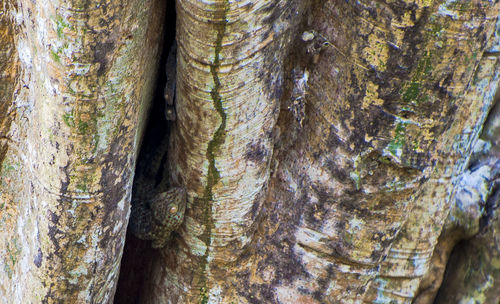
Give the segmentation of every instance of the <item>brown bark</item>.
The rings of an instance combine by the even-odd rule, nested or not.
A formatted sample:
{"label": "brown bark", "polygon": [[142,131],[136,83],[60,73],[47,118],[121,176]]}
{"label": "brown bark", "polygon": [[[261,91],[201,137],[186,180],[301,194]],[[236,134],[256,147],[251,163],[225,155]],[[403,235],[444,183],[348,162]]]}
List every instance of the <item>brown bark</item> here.
{"label": "brown bark", "polygon": [[[437,241],[429,267],[423,278],[418,277],[420,282],[419,291],[414,301],[415,304],[432,303],[441,285],[446,267],[453,269],[460,266],[450,259],[451,250],[461,251],[453,248],[460,242],[472,238],[482,230],[495,230],[494,226],[493,213],[488,211],[487,202],[491,200],[489,209],[495,209],[495,195],[498,171],[498,139],[487,135],[490,131],[488,126],[498,117],[499,99],[499,94],[493,103],[496,105],[494,109],[488,116],[488,122],[484,123],[481,136],[470,149],[473,154],[467,154],[467,159],[462,161],[468,167],[463,173],[456,177],[455,186],[455,194],[451,202],[449,216]],[[499,71],[500,62],[498,57],[487,54],[482,59],[466,96],[472,102],[493,100],[493,93],[498,90]],[[495,267],[491,267],[487,272],[491,272],[493,281],[500,279],[495,273]],[[457,274],[454,280],[464,281],[467,277]],[[488,240],[494,243],[494,236]],[[491,147],[488,153],[486,147]]]}
{"label": "brown bark", "polygon": [[[16,27],[9,15],[3,12],[0,16],[0,164],[3,160],[7,151],[9,138],[8,138],[7,134],[14,116],[13,109],[14,93],[16,81],[16,76],[19,71],[19,63],[17,49],[16,51],[14,40]],[[3,11],[6,12],[15,9],[15,4],[5,1],[1,1],[0,6],[3,7]]]}
{"label": "brown bark", "polygon": [[10,22],[19,21],[19,28],[6,34],[15,44],[22,62],[21,69],[16,76],[17,88],[21,93],[13,98],[17,112],[8,113],[12,124],[4,129],[8,150],[3,161],[1,196],[2,215],[6,215],[8,220],[2,224],[0,247],[4,268],[9,267],[9,272],[0,272],[2,286],[1,303],[52,303],[73,302],[104,303],[111,300],[115,289],[125,235],[134,164],[142,127],[154,82],[158,56],[163,12],[162,1],[103,1],[96,3],[84,1],[20,1],[17,8],[9,5],[4,15]]}
{"label": "brown bark", "polygon": [[229,284],[235,272],[227,269],[239,268],[239,258],[246,252],[256,230],[263,200],[267,189],[273,143],[273,129],[277,118],[281,84],[283,80],[282,67],[294,24],[300,21],[303,10],[299,1],[246,1],[240,2],[218,1],[208,4],[197,1],[177,1],[178,76],[177,81],[177,120],[173,130],[170,159],[172,184],[186,185],[189,199],[185,223],[179,232],[179,236],[171,246],[161,252],[158,259],[153,262],[144,301],[153,303],[159,301],[190,302],[219,301],[215,290],[220,290],[224,301],[238,300],[237,289]]}
{"label": "brown bark", "polygon": [[[499,9],[498,4],[475,1],[417,1],[399,2],[361,1],[301,2],[305,10],[297,9],[294,1],[269,3],[268,13],[281,5],[279,17],[289,17],[290,38],[273,33],[274,42],[260,49],[261,54],[246,51],[256,35],[240,33],[265,25],[248,26],[246,9],[258,11],[259,5],[220,1],[203,7],[199,2],[181,1],[178,5],[179,76],[180,118],[174,133],[173,179],[191,187],[188,219],[175,242],[152,267],[152,283],[147,293],[147,301],[270,302],[326,302],[393,301],[404,303],[411,301],[428,266],[434,246],[448,212],[453,193],[453,179],[463,171],[464,161],[491,105],[491,98],[480,101],[463,97],[494,28]],[[243,200],[235,200],[249,172],[239,173],[238,166],[247,164],[239,147],[253,147],[253,136],[232,136],[238,133],[230,120],[233,116],[254,117],[253,108],[245,107],[257,98],[250,96],[233,112],[240,93],[259,86],[265,74],[257,80],[232,67],[250,53],[256,62],[270,54],[287,54],[286,63],[267,69],[273,75],[285,75],[275,145],[271,161],[272,174],[263,207],[256,201],[253,214],[245,221],[228,221],[228,215],[244,216],[248,212]],[[227,243],[240,232],[247,232],[243,241]],[[275,88],[276,82],[264,81],[262,92]],[[271,105],[276,102],[271,94],[258,102]],[[271,152],[262,152],[264,166]],[[273,29],[283,28],[275,18]],[[268,35],[257,41],[266,42]],[[211,41],[207,47],[201,43]]]}
{"label": "brown bark", "polygon": [[[438,299],[493,301],[498,297],[498,219],[495,195],[486,203],[487,191],[462,211],[462,196],[473,173],[471,154],[493,102],[499,75],[498,56],[500,2],[475,0],[331,1],[272,0],[214,1],[176,0],[178,46],[176,108],[178,120],[172,123],[168,160],[169,185],[187,187],[188,203],[185,220],[165,249],[153,250],[148,243],[127,235],[126,257],[123,261],[117,303],[406,303],[431,303],[445,275]],[[1,3],[6,14],[0,14],[0,220],[0,303],[112,302],[124,243],[135,159],[145,128],[158,65],[166,4],[162,1],[23,1]],[[450,253],[457,242],[465,237],[473,239],[461,244],[462,253]],[[163,135],[167,130],[158,126],[152,131]]]}

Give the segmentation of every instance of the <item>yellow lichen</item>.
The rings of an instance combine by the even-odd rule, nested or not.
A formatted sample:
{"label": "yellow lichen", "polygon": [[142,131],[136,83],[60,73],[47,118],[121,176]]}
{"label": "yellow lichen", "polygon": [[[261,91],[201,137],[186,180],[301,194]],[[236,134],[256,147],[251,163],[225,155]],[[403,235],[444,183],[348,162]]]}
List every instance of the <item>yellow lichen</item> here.
{"label": "yellow lichen", "polygon": [[386,71],[386,63],[388,59],[389,55],[389,51],[387,41],[378,35],[380,33],[373,33],[369,35],[368,41],[369,45],[363,49],[363,54],[365,59],[371,66],[375,67],[380,71]]}
{"label": "yellow lichen", "polygon": [[384,101],[378,96],[378,85],[370,81],[367,84],[366,88],[366,92],[364,97],[363,100],[362,108],[365,109],[369,107],[371,105],[379,106],[383,105]]}

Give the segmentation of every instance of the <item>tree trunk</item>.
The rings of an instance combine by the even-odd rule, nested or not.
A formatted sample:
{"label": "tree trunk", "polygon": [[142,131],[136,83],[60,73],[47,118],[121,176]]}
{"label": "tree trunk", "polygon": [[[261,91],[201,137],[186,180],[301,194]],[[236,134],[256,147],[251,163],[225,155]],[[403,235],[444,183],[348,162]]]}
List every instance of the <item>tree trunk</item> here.
{"label": "tree trunk", "polygon": [[[288,0],[276,1],[177,0],[175,35],[177,42],[176,121],[169,125],[168,184],[187,188],[188,204],[183,223],[165,248],[157,250],[128,233],[115,303],[421,303],[474,300],[484,303],[498,303],[500,280],[498,268],[498,114],[490,114],[500,74],[500,2],[479,0],[436,1],[428,0],[402,1]],[[5,303],[112,302],[117,284],[130,203],[133,173],[155,85],[164,23],[170,23],[173,7],[158,0],[92,3],[85,1],[38,3],[27,1],[3,2],[0,73],[0,179],[0,257],[4,271],[0,273],[0,300]],[[166,128],[152,119],[148,132],[165,134]]]}
{"label": "tree trunk", "polygon": [[[2,268],[0,275],[1,287],[0,303],[82,303],[86,302],[103,303],[111,301],[115,291],[125,236],[135,158],[155,79],[164,12],[163,1],[103,1],[99,2],[75,1],[21,1],[17,4],[11,0],[3,5],[2,23],[10,30],[4,36],[6,41],[4,54],[10,53],[12,59],[2,74],[9,76],[2,79],[9,91],[2,92],[2,108],[6,105],[9,110],[7,117],[2,115],[2,142],[3,146],[1,184],[2,227],[0,241]],[[21,68],[13,77],[18,57]]]}

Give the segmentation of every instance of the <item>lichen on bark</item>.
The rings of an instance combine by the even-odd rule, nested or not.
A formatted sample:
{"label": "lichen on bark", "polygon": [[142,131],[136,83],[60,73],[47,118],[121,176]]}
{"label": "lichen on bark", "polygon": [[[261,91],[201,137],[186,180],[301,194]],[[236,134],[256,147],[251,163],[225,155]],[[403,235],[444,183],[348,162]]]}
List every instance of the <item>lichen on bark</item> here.
{"label": "lichen on bark", "polygon": [[[226,274],[236,277],[238,267],[236,262],[252,240],[267,187],[273,143],[273,129],[276,120],[280,86],[283,78],[281,67],[290,35],[291,24],[300,19],[285,20],[297,6],[295,1],[245,1],[241,2],[221,1],[206,3],[195,1],[177,1],[178,82],[177,97],[178,118],[174,127],[169,158],[173,183],[185,184],[188,188],[189,200],[185,224],[180,230],[180,239],[163,252],[159,261],[154,262],[151,289],[146,301],[191,301],[195,302],[238,301],[237,289],[231,288],[218,279]],[[159,273],[162,264],[165,272]],[[172,278],[181,278],[173,283]]]}
{"label": "lichen on bark", "polygon": [[10,130],[16,137],[15,143],[11,143],[5,159],[18,160],[20,170],[13,175],[2,171],[2,178],[12,178],[17,184],[16,189],[3,184],[2,192],[10,193],[11,197],[3,197],[1,202],[18,210],[9,222],[15,229],[9,238],[16,239],[15,244],[8,245],[9,250],[17,255],[12,282],[1,296],[5,303],[45,302],[50,303],[60,301],[105,303],[112,301],[119,268],[128,215],[131,183],[141,124],[145,117],[154,83],[159,46],[163,9],[160,1],[131,1],[119,3],[108,2],[92,3],[83,1],[61,2],[40,2],[20,1],[19,10],[11,9],[8,13],[22,21],[19,31],[13,33],[22,62],[17,103],[26,105],[27,110],[16,116]]}

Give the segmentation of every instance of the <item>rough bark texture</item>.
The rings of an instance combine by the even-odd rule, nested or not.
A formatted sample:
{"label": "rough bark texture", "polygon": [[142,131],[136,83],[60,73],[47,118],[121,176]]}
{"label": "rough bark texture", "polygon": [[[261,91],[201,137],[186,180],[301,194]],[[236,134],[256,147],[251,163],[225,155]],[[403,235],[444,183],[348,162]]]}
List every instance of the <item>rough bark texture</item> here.
{"label": "rough bark texture", "polygon": [[[447,224],[440,241],[447,237],[451,241],[462,240],[454,247],[450,257],[450,241],[444,243],[434,253],[447,262],[443,283],[441,285],[441,280],[444,270],[438,263],[432,267],[433,271],[427,277],[432,277],[436,270],[440,270],[435,289],[440,288],[435,303],[447,303],[451,302],[462,303],[472,302],[479,303],[500,303],[500,233],[499,229],[500,195],[499,187],[500,172],[500,93],[497,91],[495,107],[490,113],[486,122],[480,138],[477,142],[467,170],[461,179],[454,206],[448,218]],[[499,54],[491,53],[484,61],[496,59],[499,66]]]}
{"label": "rough bark texture", "polygon": [[229,283],[239,284],[234,270],[239,268],[241,256],[246,252],[257,227],[259,216],[266,191],[273,145],[273,130],[277,117],[283,79],[283,63],[289,44],[292,26],[299,21],[304,12],[299,1],[216,1],[208,3],[197,1],[177,1],[177,41],[178,45],[177,118],[172,137],[170,158],[172,183],[184,185],[188,188],[189,202],[184,226],[179,230],[179,236],[171,247],[161,252],[160,258],[155,261],[150,278],[150,288],[145,297],[146,302],[175,302],[238,301],[240,288]]}
{"label": "rough bark texture", "polygon": [[[497,120],[494,116],[498,116],[500,95],[497,94],[494,111],[489,114],[488,121],[480,139],[474,141],[475,143],[471,150],[473,156],[462,161],[467,164],[467,169],[455,178],[455,193],[448,217],[433,253],[428,271],[423,278],[417,277],[420,281],[418,295],[413,302],[417,304],[432,303],[441,285],[446,266],[452,269],[459,267],[454,260],[449,260],[452,250],[461,251],[453,248],[461,241],[472,238],[482,230],[494,230],[493,212],[496,208],[495,198],[496,192],[499,166],[498,139],[487,136],[489,124]],[[500,61],[498,56],[486,54],[482,59],[466,96],[471,101],[482,101],[487,103],[493,99],[493,93],[498,90],[498,82],[500,71]],[[500,280],[500,276],[494,274],[494,266],[486,272],[493,282]],[[465,281],[466,277],[461,274],[456,274],[455,280]],[[492,301],[482,301],[479,303],[495,303]],[[444,304],[452,298],[443,299]],[[488,240],[494,243],[495,237]],[[472,136],[477,136],[477,129]],[[491,206],[487,207],[488,200]]]}
{"label": "rough bark texture", "polygon": [[[15,9],[15,4],[2,0],[0,3],[0,163],[2,163],[8,148],[9,139],[7,136],[12,121],[15,114],[13,110],[14,93],[16,81],[16,77],[19,71],[19,62],[17,50],[15,49],[14,34],[16,27],[10,15],[5,13]],[[0,167],[1,174],[2,167]],[[2,210],[0,205],[0,211]]]}
{"label": "rough bark texture", "polygon": [[[187,188],[188,203],[184,221],[165,249],[152,250],[149,244],[129,236],[117,303],[387,303],[431,303],[437,294],[437,303],[475,299],[485,304],[499,301],[499,235],[498,180],[498,122],[492,117],[482,140],[494,146],[476,144],[491,107],[499,79],[500,1],[472,0],[363,0],[357,1],[335,0],[177,0],[177,120],[173,123],[168,156],[169,185]],[[154,82],[165,9],[165,1],[22,1],[16,4],[3,1],[0,17],[0,99],[0,141],[0,266],[0,303],[112,302],[125,236],[134,165]],[[472,154],[476,145],[482,153]]]}
{"label": "rough bark texture", "polygon": [[[13,125],[1,129],[9,147],[2,164],[1,202],[3,223],[0,233],[2,262],[0,298],[1,303],[104,303],[113,299],[125,237],[132,179],[137,148],[155,77],[164,10],[163,1],[76,1],[20,1],[17,8],[9,5],[1,17],[17,23],[16,38],[11,31],[2,36],[9,40],[6,49],[15,41],[23,69],[16,78],[21,93],[15,97],[17,113],[8,113]],[[7,87],[14,85],[7,80]],[[1,72],[12,72],[10,68]]]}
{"label": "rough bark texture", "polygon": [[[278,276],[270,286],[276,289],[275,298],[285,302],[292,291],[291,299],[301,297],[303,301],[336,303],[343,302],[410,302],[418,285],[418,277],[424,274],[441,226],[447,215],[454,175],[460,173],[460,161],[485,118],[491,99],[480,102],[462,99],[498,16],[498,4],[473,1],[446,3],[427,1],[390,2],[385,5],[380,2],[364,1],[360,3],[333,1],[320,3],[321,8],[315,8],[308,31],[314,31],[328,41],[311,72],[304,125],[296,139],[283,149],[277,181],[280,187],[269,192],[287,194],[270,200],[274,207],[268,213],[273,215],[265,222],[269,227],[266,252],[283,251],[296,261],[287,287]],[[275,267],[282,256],[259,265],[261,269],[271,268],[275,274],[284,273],[290,266]],[[296,202],[294,209],[287,206],[290,202]],[[279,245],[272,249],[270,239]]]}
{"label": "rough bark texture", "polygon": [[[7,176],[7,172],[21,169],[18,164],[6,161],[9,147],[14,142],[8,135],[13,120],[16,114],[14,100],[16,85],[16,77],[22,78],[18,76],[19,70],[19,57],[16,49],[14,33],[16,29],[12,16],[6,13],[16,9],[15,4],[4,1],[0,1],[0,282],[5,282],[13,277],[16,266],[19,260],[19,255],[22,245],[16,237],[12,237],[6,228],[14,229],[19,211],[14,204],[10,203],[11,197],[10,193],[5,193],[4,188],[12,186],[16,182]],[[0,300],[4,301],[7,294],[12,286],[5,284],[0,284]]]}
{"label": "rough bark texture", "polygon": [[[192,1],[178,1],[179,84],[178,97],[179,120],[173,136],[172,179],[190,187],[188,216],[178,238],[153,266],[147,302],[161,301],[355,303],[360,301],[409,303],[425,273],[452,200],[455,179],[464,169],[464,163],[492,103],[492,97],[480,100],[464,97],[497,21],[500,4],[486,1],[301,1],[272,1],[261,8],[261,3],[216,1],[209,4]],[[281,112],[274,135],[277,140],[273,151],[270,133],[276,112],[267,117],[268,110],[276,106],[276,96],[280,96]],[[270,156],[272,172],[265,203],[260,198],[264,194]],[[485,77],[495,77],[495,65],[485,68]],[[253,64],[240,72],[246,58],[252,58]],[[260,25],[261,11],[271,16]],[[246,12],[251,12],[253,25],[249,26]],[[284,94],[265,93],[279,90],[282,83]],[[249,28],[265,35],[250,34]],[[265,30],[269,20],[273,30]],[[294,35],[282,35],[289,29]],[[253,74],[254,69],[267,72]]]}
{"label": "rough bark texture", "polygon": [[[466,170],[473,146],[479,135],[488,112],[493,103],[493,98],[497,88],[499,73],[498,57],[482,57],[479,65],[475,69],[473,77],[462,85],[467,90],[462,94],[456,95],[455,101],[457,105],[453,123],[440,137],[445,140],[438,149],[440,159],[437,159],[437,168],[443,167],[433,173],[434,178],[422,186],[424,190],[397,240],[391,249],[389,256],[382,265],[381,276],[376,280],[377,298],[381,301],[397,298],[399,303],[410,303],[415,295],[424,274],[428,271],[434,249],[449,211],[453,208],[457,192],[467,184],[470,172]],[[451,245],[450,250],[457,241],[454,235],[450,234],[443,237],[443,241]],[[465,34],[465,28],[459,31]],[[473,227],[461,227],[466,230]],[[464,215],[467,210],[460,210]],[[478,27],[483,26],[478,22]],[[449,52],[457,52],[455,49]]]}

